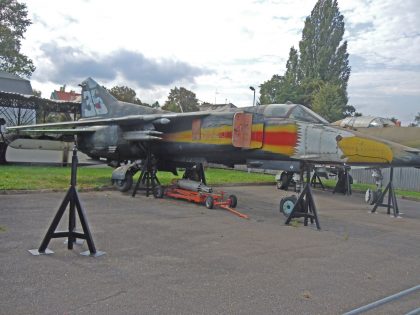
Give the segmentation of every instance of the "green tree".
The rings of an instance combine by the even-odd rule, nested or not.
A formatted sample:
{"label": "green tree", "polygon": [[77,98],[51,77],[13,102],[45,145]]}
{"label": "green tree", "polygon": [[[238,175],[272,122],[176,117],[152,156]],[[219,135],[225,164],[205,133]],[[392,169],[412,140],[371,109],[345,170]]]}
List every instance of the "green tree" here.
{"label": "green tree", "polygon": [[158,108],[156,109],[160,108],[160,105],[158,101],[154,102],[151,106],[153,108]]}
{"label": "green tree", "polygon": [[42,92],[40,90],[32,89],[33,93],[33,95],[37,97],[41,97],[42,96]]}
{"label": "green tree", "polygon": [[416,126],[420,126],[420,112],[418,112],[414,119],[414,123]]}
{"label": "green tree", "polygon": [[351,116],[357,117],[362,116],[362,113],[358,112],[356,112],[356,110],[354,106],[347,104],[344,108],[344,117]]}
{"label": "green tree", "polygon": [[284,76],[284,80],[277,96],[276,102],[280,103],[284,103],[288,101],[295,103],[302,103],[302,89],[301,84],[302,78],[299,66],[299,58],[298,51],[293,47],[291,47],[288,60],[286,64],[286,71]]}
{"label": "green tree", "polygon": [[263,105],[266,104],[271,104],[276,103],[278,90],[281,88],[281,85],[284,79],[284,77],[279,75],[273,75],[271,79],[267,81],[260,85],[260,92],[259,103]]}
{"label": "green tree", "polygon": [[27,77],[30,77],[35,70],[32,60],[20,53],[21,45],[21,41],[24,37],[27,27],[32,23],[30,19],[27,18],[27,9],[26,4],[22,4],[15,0],[0,0],[0,70]]}
{"label": "green tree", "polygon": [[116,98],[120,101],[136,104],[141,105],[148,106],[148,104],[143,104],[140,99],[136,97],[136,92],[132,89],[126,86],[115,86],[109,90],[108,91]]}
{"label": "green tree", "polygon": [[[347,41],[343,42],[344,26],[344,17],[340,14],[336,0],[318,0],[310,15],[306,19],[298,52],[293,46],[290,50],[284,76],[274,75],[271,80],[265,82],[260,86],[261,100],[263,104],[270,103],[284,103],[288,101],[300,103],[321,113],[328,112],[328,108],[332,108],[336,111],[341,107],[341,116],[355,112],[354,106],[347,106],[347,86],[350,74],[347,49]],[[320,104],[321,96],[328,100],[334,100],[334,104]],[[325,97],[326,92],[334,94],[334,97]],[[317,94],[317,105],[313,107],[314,99]],[[340,91],[332,92],[338,88]]]}
{"label": "green tree", "polygon": [[302,35],[302,39],[299,44],[300,56],[300,70],[303,77],[313,79],[319,79],[325,82],[334,83],[342,88],[345,95],[350,72],[350,68],[348,64],[347,41],[342,42],[344,31],[344,17],[340,13],[338,7],[337,0],[318,0],[310,16],[306,18],[305,24]]}
{"label": "green tree", "polygon": [[342,93],[340,86],[329,83],[325,83],[313,96],[312,105],[312,109],[323,117],[331,122],[343,118]]}
{"label": "green tree", "polygon": [[175,112],[190,112],[199,111],[198,103],[198,99],[196,98],[196,94],[182,87],[178,88],[176,87],[173,89],[171,89],[167,100],[162,108],[164,110]]}

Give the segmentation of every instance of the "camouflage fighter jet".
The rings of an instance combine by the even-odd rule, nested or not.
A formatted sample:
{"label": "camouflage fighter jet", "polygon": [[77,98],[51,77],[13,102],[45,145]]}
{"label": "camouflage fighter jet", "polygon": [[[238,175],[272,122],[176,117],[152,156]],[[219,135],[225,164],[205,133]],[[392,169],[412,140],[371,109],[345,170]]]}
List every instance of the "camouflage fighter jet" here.
{"label": "camouflage fighter jet", "polygon": [[[288,224],[294,215],[305,217],[305,225],[309,219],[319,225],[309,183],[310,166],[323,164],[330,165],[354,165],[376,167],[420,167],[420,150],[330,125],[326,120],[302,105],[296,104],[273,104],[254,107],[230,109],[223,112],[172,113],[139,105],[121,102],[117,100],[92,79],[88,78],[82,84],[81,120],[76,121],[13,127],[9,127],[8,131],[32,135],[61,135],[63,140],[67,137],[77,135],[78,148],[87,155],[119,162],[129,160],[134,162],[117,168],[112,175],[113,181],[121,191],[128,191],[133,183],[133,175],[141,169],[142,173],[133,192],[133,197],[141,180],[148,186],[151,179],[154,196],[163,196],[161,185],[155,185],[156,171],[170,171],[176,174],[178,167],[185,167],[188,178],[205,182],[203,163],[216,163],[230,166],[246,163],[249,167],[290,171],[307,171],[307,183],[298,198],[285,197],[280,203],[280,210],[289,217],[284,223]],[[150,191],[146,187],[146,195]]]}
{"label": "camouflage fighter jet", "polygon": [[[77,121],[10,127],[8,131],[30,134],[58,134],[64,137],[77,135],[79,150],[92,157],[100,157],[115,161],[134,160],[144,160],[148,154],[153,157],[155,168],[159,170],[176,172],[177,166],[190,168],[201,163],[215,163],[228,165],[243,164],[256,168],[287,170],[297,170],[302,163],[362,165],[383,167],[398,166],[420,166],[420,150],[365,135],[352,130],[347,130],[329,125],[327,121],[309,109],[299,104],[275,104],[244,108],[231,109],[224,112],[207,112],[173,113],[138,105],[118,101],[96,82],[89,77],[81,84],[82,90],[81,119]],[[127,190],[133,174],[140,169],[136,163],[131,163],[112,176],[123,190]]]}

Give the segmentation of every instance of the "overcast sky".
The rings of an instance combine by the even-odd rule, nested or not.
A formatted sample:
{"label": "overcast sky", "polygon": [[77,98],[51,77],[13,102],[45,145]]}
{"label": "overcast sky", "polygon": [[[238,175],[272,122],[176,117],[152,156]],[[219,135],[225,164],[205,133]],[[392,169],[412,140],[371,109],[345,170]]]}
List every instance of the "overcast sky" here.
{"label": "overcast sky", "polygon": [[[142,101],[151,103],[157,100],[163,105],[171,88],[182,86],[194,92],[200,101],[223,103],[231,102],[238,106],[252,106],[253,93],[248,86],[254,86],[258,90],[258,86],[275,74],[283,74],[290,46],[298,47],[305,19],[317,1],[313,0],[238,1],[216,0],[208,1],[190,0],[117,1],[83,0],[62,1],[52,0],[25,0],[32,23],[25,36],[22,49],[34,62],[37,68],[31,79],[33,88],[41,90],[43,96],[48,98],[53,90],[64,84],[73,89],[83,80],[90,76],[104,86],[125,85],[134,88]],[[348,89],[349,103],[362,113],[388,117],[395,116],[407,125],[420,110],[420,6],[418,0],[339,0],[339,8],[345,18],[346,34],[352,70]]]}

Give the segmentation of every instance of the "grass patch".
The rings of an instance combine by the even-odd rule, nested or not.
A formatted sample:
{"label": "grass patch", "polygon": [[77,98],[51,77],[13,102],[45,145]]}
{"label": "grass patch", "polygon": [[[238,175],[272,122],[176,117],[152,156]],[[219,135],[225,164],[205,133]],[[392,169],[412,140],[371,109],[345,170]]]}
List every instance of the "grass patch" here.
{"label": "grass patch", "polygon": [[[65,189],[69,187],[71,167],[37,166],[19,166],[5,165],[0,167],[0,190],[29,190],[52,189]],[[209,185],[243,183],[274,183],[274,176],[272,175],[220,169],[215,169],[209,168],[206,172],[207,181]],[[78,170],[78,187],[82,189],[99,189],[105,186],[111,186],[111,178],[112,168],[103,168],[81,167]],[[159,179],[163,185],[169,184],[172,179],[182,177],[182,171],[177,177],[170,173],[161,171],[158,175]],[[139,175],[134,179],[136,180]]]}
{"label": "grass patch", "polygon": [[294,218],[294,220],[293,218],[290,222],[290,226],[295,227],[295,228],[299,227],[299,220]]}
{"label": "grass patch", "polygon": [[[66,189],[69,187],[71,167],[47,166],[26,166],[0,165],[0,190],[29,190],[52,189]],[[242,171],[211,168],[206,170],[207,181],[210,186],[224,184],[251,183],[274,183],[274,176],[260,173],[250,173]],[[114,169],[107,167],[80,167],[78,170],[78,188],[83,189],[100,189],[111,184],[111,174]],[[158,177],[163,185],[168,185],[172,179],[182,177],[182,170],[177,177],[172,174],[167,172],[159,172]],[[420,192],[400,190],[396,190],[396,194],[400,196],[412,197],[420,199]],[[376,189],[376,185],[355,183],[351,187],[356,190],[364,191],[369,188]],[[333,189],[335,186],[336,180],[323,180],[323,184],[327,187]],[[134,179],[137,180],[139,172]]]}
{"label": "grass patch", "polygon": [[[396,195],[401,196],[419,198],[420,200],[420,192],[395,189]],[[363,191],[363,192],[370,188],[371,189],[376,190],[376,185],[372,184],[355,183],[353,184],[352,185],[352,189],[356,190]],[[336,181],[334,180],[328,179],[330,180],[325,180],[323,179],[322,181],[325,187],[333,189],[336,185]],[[385,186],[382,188],[385,189]]]}
{"label": "grass patch", "polygon": [[5,227],[1,226],[0,227],[0,232],[6,232],[7,231]]}

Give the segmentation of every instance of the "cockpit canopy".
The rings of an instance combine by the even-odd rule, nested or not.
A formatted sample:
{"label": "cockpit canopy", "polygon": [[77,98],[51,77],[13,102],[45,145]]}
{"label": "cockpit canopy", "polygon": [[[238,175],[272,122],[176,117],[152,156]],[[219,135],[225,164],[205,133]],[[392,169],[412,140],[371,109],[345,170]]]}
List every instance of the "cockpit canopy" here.
{"label": "cockpit canopy", "polygon": [[308,108],[302,105],[298,104],[272,104],[268,105],[265,105],[263,112],[264,117],[283,118],[287,118],[294,119],[300,121],[314,123],[324,124],[328,124],[328,121],[323,118]]}

